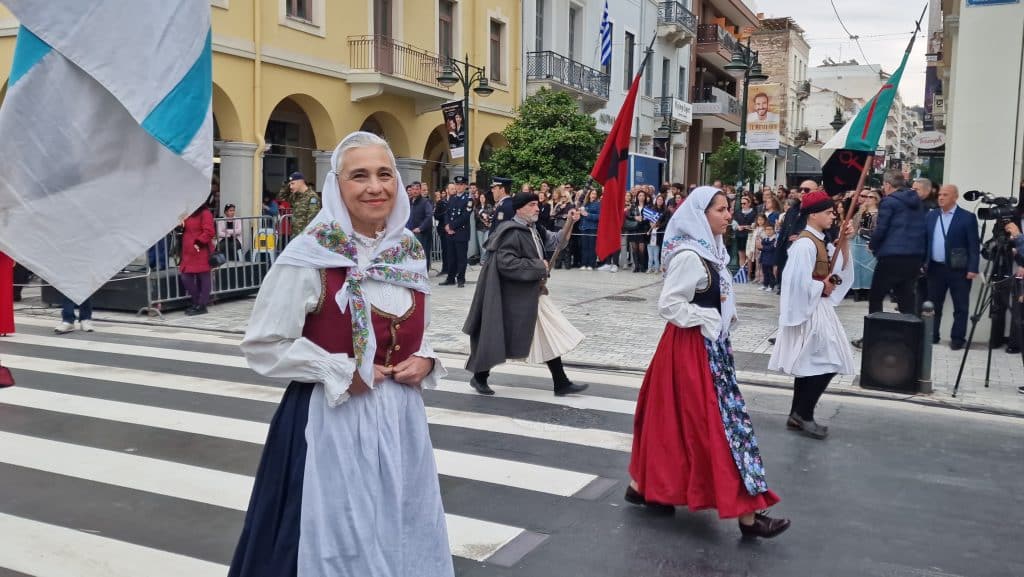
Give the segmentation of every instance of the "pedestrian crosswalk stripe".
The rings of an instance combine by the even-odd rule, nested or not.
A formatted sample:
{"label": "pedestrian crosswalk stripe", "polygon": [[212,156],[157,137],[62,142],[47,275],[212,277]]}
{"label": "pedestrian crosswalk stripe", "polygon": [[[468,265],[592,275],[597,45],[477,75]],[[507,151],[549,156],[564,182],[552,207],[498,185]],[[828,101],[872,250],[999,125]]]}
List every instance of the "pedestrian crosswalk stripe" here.
{"label": "pedestrian crosswalk stripe", "polygon": [[[168,340],[177,340],[220,345],[240,345],[243,336],[236,333],[223,333],[192,331],[175,327],[167,327],[147,325],[130,325],[123,323],[110,323],[96,322],[97,329],[103,333]],[[570,378],[592,383],[639,389],[642,383],[642,375],[615,373],[605,371],[567,368],[566,373]],[[501,374],[542,378],[551,378],[546,367],[516,362],[512,362],[492,369],[492,374]],[[53,328],[55,320],[38,318],[27,315],[19,315],[16,323],[38,327]],[[452,353],[439,353],[438,357],[446,366],[460,368],[464,366],[466,356]]]}
{"label": "pedestrian crosswalk stripe", "polygon": [[143,357],[178,361],[227,367],[248,368],[246,360],[241,356],[227,355],[189,351],[179,351],[165,348],[123,344],[105,342],[101,341],[53,336],[42,336],[23,333],[18,333],[8,338],[8,342],[65,349]]}
{"label": "pedestrian crosswalk stripe", "polygon": [[[496,395],[501,397],[559,405],[579,409],[604,411],[623,414],[633,415],[635,411],[635,401],[630,401],[603,397],[580,395],[575,395],[560,397],[553,396],[552,391],[521,387],[495,385],[491,384],[491,388],[495,391]],[[471,395],[479,394],[466,383],[447,380],[442,380],[436,390],[448,393]]]}
{"label": "pedestrian crosswalk stripe", "polygon": [[89,576],[118,577],[136,577],[143,573],[148,577],[223,577],[228,571],[226,566],[105,537],[80,530],[58,526],[0,513],[0,530],[4,543],[0,550],[0,567],[39,577],[78,577]]}
{"label": "pedestrian crosswalk stripe", "polygon": [[[99,321],[94,321],[94,325],[99,333],[107,333],[125,336],[134,336],[167,340],[177,340],[211,344],[230,345],[238,345],[242,339],[242,335],[237,333],[205,331],[196,331],[161,325],[114,323]],[[16,317],[16,325],[25,325],[50,329],[56,325],[59,319],[42,318],[23,314]]]}
{"label": "pedestrian crosswalk stripe", "polygon": [[[16,387],[0,395],[0,403],[106,420],[259,444],[265,441],[269,426],[264,423],[86,397]],[[571,496],[598,478],[594,475],[508,460],[438,449],[433,449],[439,474],[563,496]]]}
{"label": "pedestrian crosswalk stripe", "polygon": [[[75,350],[83,350],[139,357],[175,360],[180,362],[195,363],[226,367],[247,368],[244,357],[208,353],[182,352],[163,348],[100,342],[78,339],[70,339],[21,334],[10,338],[11,342]],[[628,414],[634,414],[635,402],[631,401],[581,395],[568,397],[552,397],[551,393],[536,389],[499,386],[491,386],[495,390],[508,397],[554,404],[576,408],[599,410]],[[466,383],[443,380],[438,389],[447,392],[470,394],[476,394]]]}
{"label": "pedestrian crosswalk stripe", "polygon": [[[5,354],[2,359],[5,366],[15,370],[22,370],[106,381],[138,386],[197,393],[271,403],[278,403],[283,393],[283,388],[188,376],[184,374],[172,375],[158,372]],[[497,415],[470,412],[427,406],[426,411],[429,424],[451,426],[626,452],[631,450],[632,436],[625,433],[594,428],[580,428]],[[468,394],[473,391],[464,385],[453,384],[450,388]],[[25,387],[17,387],[4,392],[0,402],[6,402],[8,392],[29,389]],[[550,393],[543,393],[538,399],[553,400]],[[55,405],[39,407],[49,410],[61,410]]]}
{"label": "pedestrian crosswalk stripe", "polygon": [[[4,432],[0,432],[0,461],[13,465],[120,487],[242,511],[246,510],[253,483],[252,477],[144,457]],[[480,561],[484,561],[517,536],[523,533],[523,529],[498,523],[451,514],[446,515],[452,554]]]}

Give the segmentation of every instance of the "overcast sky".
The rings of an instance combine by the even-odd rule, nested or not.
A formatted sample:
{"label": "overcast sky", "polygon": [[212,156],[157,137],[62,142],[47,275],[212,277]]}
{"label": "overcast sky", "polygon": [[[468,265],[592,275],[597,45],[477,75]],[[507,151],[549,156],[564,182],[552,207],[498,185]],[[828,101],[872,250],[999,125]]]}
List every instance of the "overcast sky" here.
{"label": "overcast sky", "polygon": [[[885,72],[891,73],[898,67],[916,21],[925,5],[925,0],[833,0],[843,22],[852,34],[860,36],[860,43],[868,60],[861,55],[856,43],[849,39],[837,19],[829,0],[755,0],[757,9],[768,17],[792,17],[805,31],[805,37],[811,47],[809,67],[818,66],[827,56],[837,61],[854,59],[863,64],[880,64]],[[902,98],[907,105],[919,105],[923,104],[926,38],[928,17],[926,13],[920,33],[916,41],[899,88]]]}

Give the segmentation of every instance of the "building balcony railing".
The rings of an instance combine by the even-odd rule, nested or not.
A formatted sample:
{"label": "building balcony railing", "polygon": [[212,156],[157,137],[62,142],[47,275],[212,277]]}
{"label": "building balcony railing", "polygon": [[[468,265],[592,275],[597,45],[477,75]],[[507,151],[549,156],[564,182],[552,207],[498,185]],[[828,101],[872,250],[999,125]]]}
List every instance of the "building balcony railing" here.
{"label": "building balcony railing", "polygon": [[690,43],[694,39],[698,25],[697,17],[691,12],[678,0],[665,0],[659,3],[658,12],[658,36],[673,44],[678,48]]}
{"label": "building balcony railing", "polygon": [[737,40],[727,31],[716,24],[699,24],[697,34],[697,53],[720,67],[730,62],[733,54],[740,46]]}
{"label": "building balcony railing", "polygon": [[358,36],[349,38],[350,65],[353,70],[369,70],[414,81],[425,85],[442,88],[436,79],[441,70],[440,58],[430,52],[385,36]]}
{"label": "building balcony railing", "polygon": [[350,72],[347,79],[352,88],[352,101],[358,101],[387,92],[412,97],[425,106],[450,100],[451,92],[435,80],[441,71],[441,59],[434,53],[386,36],[374,35],[348,37]]}
{"label": "building balcony railing", "polygon": [[692,110],[694,116],[705,115],[713,115],[725,117],[730,121],[738,125],[741,108],[739,100],[730,94],[716,87],[710,86],[693,87]]}
{"label": "building balcony railing", "polygon": [[808,98],[809,94],[810,94],[811,84],[809,80],[802,81],[796,82],[796,95],[798,99],[802,100]]}
{"label": "building balcony railing", "polygon": [[526,78],[528,90],[536,90],[541,87],[572,92],[582,100],[584,110],[596,110],[608,101],[610,89],[610,78],[607,74],[552,51],[527,52]]}

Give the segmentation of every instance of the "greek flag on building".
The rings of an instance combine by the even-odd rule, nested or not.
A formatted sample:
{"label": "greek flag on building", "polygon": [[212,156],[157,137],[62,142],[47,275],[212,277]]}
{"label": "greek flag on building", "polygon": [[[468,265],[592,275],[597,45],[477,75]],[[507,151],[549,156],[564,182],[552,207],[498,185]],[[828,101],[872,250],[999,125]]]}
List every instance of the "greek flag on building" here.
{"label": "greek flag on building", "polygon": [[605,1],[600,31],[601,48],[600,59],[601,66],[609,66],[611,62],[612,50],[612,29],[609,17],[608,0]]}
{"label": "greek flag on building", "polygon": [[209,0],[3,0],[21,24],[0,122],[0,248],[77,302],[81,302],[174,227],[208,197],[212,170],[212,73]]}

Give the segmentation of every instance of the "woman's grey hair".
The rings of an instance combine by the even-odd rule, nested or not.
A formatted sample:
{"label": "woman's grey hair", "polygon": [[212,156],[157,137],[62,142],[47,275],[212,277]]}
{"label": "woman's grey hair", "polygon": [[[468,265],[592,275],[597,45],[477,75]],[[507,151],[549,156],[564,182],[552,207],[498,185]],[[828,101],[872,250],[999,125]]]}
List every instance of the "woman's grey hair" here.
{"label": "woman's grey hair", "polygon": [[334,161],[335,167],[334,172],[340,175],[343,169],[342,162],[345,152],[352,149],[373,146],[378,146],[384,148],[387,153],[392,168],[397,172],[397,165],[395,157],[387,141],[375,134],[363,131],[358,131],[351,134],[341,141],[334,154]]}

